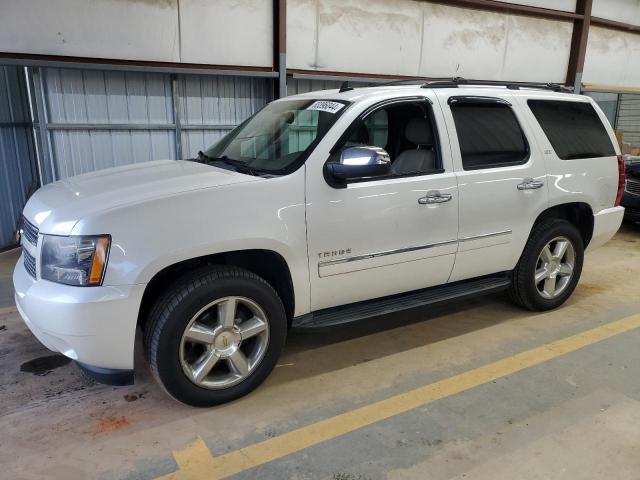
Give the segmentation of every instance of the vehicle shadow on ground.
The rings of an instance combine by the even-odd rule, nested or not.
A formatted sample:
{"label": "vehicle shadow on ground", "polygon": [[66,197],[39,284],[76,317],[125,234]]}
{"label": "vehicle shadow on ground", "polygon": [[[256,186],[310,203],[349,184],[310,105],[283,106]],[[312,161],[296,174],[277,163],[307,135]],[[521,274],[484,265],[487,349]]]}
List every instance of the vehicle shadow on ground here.
{"label": "vehicle shadow on ground", "polygon": [[296,329],[290,331],[284,353],[279,363],[282,368],[276,368],[270,383],[275,385],[326,373],[399,353],[466,334],[531,314],[515,307],[501,293],[487,297],[457,301],[444,304],[417,308],[371,318],[348,324],[312,330]]}

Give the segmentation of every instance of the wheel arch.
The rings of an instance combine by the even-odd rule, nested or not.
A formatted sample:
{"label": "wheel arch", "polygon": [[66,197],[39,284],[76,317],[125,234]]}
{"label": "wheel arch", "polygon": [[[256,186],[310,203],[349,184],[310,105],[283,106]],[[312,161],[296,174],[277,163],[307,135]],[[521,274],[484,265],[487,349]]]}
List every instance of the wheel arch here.
{"label": "wheel arch", "polygon": [[550,207],[541,212],[536,219],[532,227],[532,231],[534,226],[549,218],[557,218],[565,220],[574,225],[579,231],[583,241],[584,248],[586,249],[593,236],[594,224],[593,210],[589,204],[584,202],[572,202],[555,205]]}
{"label": "wheel arch", "polygon": [[285,308],[289,325],[294,315],[295,301],[293,282],[290,269],[285,259],[278,253],[272,250],[253,249],[222,252],[183,260],[164,267],[154,275],[146,286],[143,294],[138,314],[137,325],[144,329],[148,314],[158,296],[166,287],[191,270],[208,265],[229,265],[244,268],[259,276],[269,283],[279,295]]}

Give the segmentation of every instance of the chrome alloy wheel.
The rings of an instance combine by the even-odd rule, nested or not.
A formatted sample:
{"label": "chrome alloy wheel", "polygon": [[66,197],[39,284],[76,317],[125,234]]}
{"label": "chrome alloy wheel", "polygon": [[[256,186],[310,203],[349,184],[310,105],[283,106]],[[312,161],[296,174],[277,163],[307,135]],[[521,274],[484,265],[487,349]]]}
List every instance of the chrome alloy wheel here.
{"label": "chrome alloy wheel", "polygon": [[575,250],[570,240],[562,236],[553,239],[543,248],[537,260],[534,281],[539,294],[546,299],[552,299],[558,297],[566,289],[572,279],[575,262]]}
{"label": "chrome alloy wheel", "polygon": [[211,389],[224,389],[239,383],[250,375],[258,366],[266,353],[269,339],[268,319],[263,310],[253,301],[244,297],[230,296],[215,300],[196,313],[188,323],[181,340],[179,356],[182,368],[186,376],[195,384],[201,387]]}

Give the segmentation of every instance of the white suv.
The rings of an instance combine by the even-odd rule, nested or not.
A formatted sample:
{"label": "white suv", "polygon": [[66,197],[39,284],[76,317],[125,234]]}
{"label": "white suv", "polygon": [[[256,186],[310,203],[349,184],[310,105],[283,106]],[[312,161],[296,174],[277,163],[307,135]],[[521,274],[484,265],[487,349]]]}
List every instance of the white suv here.
{"label": "white suv", "polygon": [[472,85],[457,79],[421,84],[334,90],[297,95],[270,103],[192,161],[156,161],[95,172],[46,185],[33,195],[24,209],[23,254],[13,273],[17,308],[34,335],[49,348],[76,360],[83,369],[105,382],[126,383],[133,380],[134,338],[139,327],[151,371],[169,394],[188,405],[207,406],[235,399],[251,391],[269,375],[282,351],[289,327],[326,327],[393,311],[507,289],[514,302],[533,311],[559,307],[573,292],[582,269],[584,251],[596,249],[612,237],[621,224],[624,211],[619,205],[624,186],[624,167],[612,129],[598,106],[588,97],[564,93],[552,85]]}

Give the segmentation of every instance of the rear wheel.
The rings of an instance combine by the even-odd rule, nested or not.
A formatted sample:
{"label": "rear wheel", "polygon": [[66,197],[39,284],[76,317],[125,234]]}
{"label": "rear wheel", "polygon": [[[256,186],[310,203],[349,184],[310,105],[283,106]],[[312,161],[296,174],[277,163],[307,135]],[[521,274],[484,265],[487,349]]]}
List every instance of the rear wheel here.
{"label": "rear wheel", "polygon": [[577,229],[569,222],[559,219],[550,219],[537,224],[533,230],[513,274],[512,284],[510,288],[510,296],[517,303],[525,308],[535,311],[542,311],[556,308],[566,301],[575,288],[580,276],[583,262],[584,250],[582,239]]}
{"label": "rear wheel", "polygon": [[145,348],[153,374],[169,394],[181,402],[195,406],[210,406],[239,398],[256,388],[271,372],[283,348],[287,327],[286,316],[281,300],[271,286],[259,277],[248,271],[233,267],[221,266],[200,270],[188,275],[169,288],[152,309],[145,333]]}

